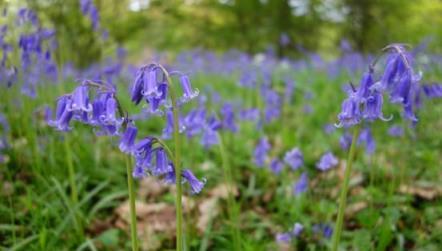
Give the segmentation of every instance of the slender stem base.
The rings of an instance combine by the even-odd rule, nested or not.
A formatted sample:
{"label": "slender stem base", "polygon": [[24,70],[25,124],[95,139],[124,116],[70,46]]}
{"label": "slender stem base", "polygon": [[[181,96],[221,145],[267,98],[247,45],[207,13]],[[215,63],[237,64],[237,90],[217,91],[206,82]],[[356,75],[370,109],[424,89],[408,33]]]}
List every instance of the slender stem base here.
{"label": "slender stem base", "polygon": [[332,251],[337,251],[339,245],[343,222],[344,217],[347,198],[348,189],[352,166],[354,159],[356,144],[359,131],[359,127],[355,127],[353,134],[352,141],[348,157],[344,177],[343,185],[341,189],[338,214],[336,221],[335,229],[333,237],[333,242]]}
{"label": "slender stem base", "polygon": [[229,164],[228,155],[225,148],[224,143],[222,136],[218,133],[219,148],[220,150],[222,161],[222,165],[224,174],[224,178],[228,187],[228,200],[227,198],[229,216],[231,223],[231,233],[233,240],[233,246],[235,251],[241,251],[241,238],[238,223],[238,206],[235,201],[234,194],[234,183],[232,171]]}
{"label": "slender stem base", "polygon": [[67,134],[64,143],[66,158],[67,163],[68,167],[68,172],[71,196],[71,198],[74,204],[78,204],[78,195],[75,178],[75,174],[76,174],[72,158],[70,146],[69,137]]}
{"label": "slender stem base", "polygon": [[131,169],[131,157],[128,155],[126,158],[127,179],[128,185],[129,200],[130,212],[130,223],[131,237],[132,251],[138,251],[137,227],[136,214],[135,198],[135,194],[134,183]]}
{"label": "slender stem base", "polygon": [[179,114],[176,94],[174,89],[171,84],[172,83],[168,75],[167,78],[169,83],[170,95],[172,104],[173,120],[173,128],[174,150],[174,159],[176,179],[176,251],[183,251],[183,228],[182,205],[182,188],[181,165],[181,155],[180,157],[181,149],[181,141],[179,133]]}

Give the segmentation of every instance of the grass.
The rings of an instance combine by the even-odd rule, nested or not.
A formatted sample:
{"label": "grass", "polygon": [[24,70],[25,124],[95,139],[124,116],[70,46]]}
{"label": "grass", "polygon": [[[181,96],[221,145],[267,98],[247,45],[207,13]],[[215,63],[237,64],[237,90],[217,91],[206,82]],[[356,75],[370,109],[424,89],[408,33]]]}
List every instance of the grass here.
{"label": "grass", "polygon": [[[339,137],[343,132],[342,128],[327,136],[323,129],[325,124],[335,122],[343,96],[340,85],[350,80],[343,75],[333,81],[323,72],[313,69],[295,71],[292,76],[296,83],[293,102],[285,104],[282,117],[258,130],[251,122],[242,122],[238,133],[222,132],[226,157],[222,157],[217,147],[206,150],[198,143],[198,139],[185,139],[182,149],[183,166],[192,168],[199,177],[206,177],[208,181],[202,194],[190,198],[197,205],[211,197],[211,189],[224,182],[224,176],[230,171],[239,195],[230,199],[219,199],[220,215],[211,217],[203,234],[199,232],[194,224],[200,216],[197,208],[185,214],[186,242],[190,244],[190,250],[235,250],[233,238],[240,238],[240,250],[276,250],[275,233],[289,230],[296,221],[302,223],[307,229],[292,245],[295,250],[328,250],[332,241],[312,232],[313,225],[321,223],[334,224],[337,210],[336,188],[339,183],[336,170],[324,174],[316,171],[315,164],[323,152],[330,150],[343,162],[347,153],[339,148]],[[62,83],[63,89],[49,83],[40,85],[37,98],[33,100],[20,94],[18,86],[1,91],[2,109],[12,128],[7,134],[11,147],[3,153],[10,160],[0,166],[0,183],[3,187],[0,196],[0,248],[8,250],[129,250],[130,231],[121,229],[112,220],[115,216],[114,210],[124,202],[127,192],[124,155],[119,152],[117,146],[118,138],[96,137],[91,129],[74,122],[75,130],[67,134],[54,131],[44,123],[42,109],[45,104],[52,106],[62,90],[73,90],[75,83],[71,80]],[[375,154],[368,156],[360,146],[356,150],[356,159],[353,170],[361,179],[356,185],[351,182],[348,203],[350,207],[359,203],[367,203],[362,209],[346,217],[341,238],[341,249],[347,250],[437,250],[442,244],[442,200],[440,195],[430,200],[414,194],[398,192],[401,185],[419,188],[423,182],[432,190],[440,189],[442,154],[442,105],[440,100],[426,100],[418,113],[420,121],[414,130],[409,129],[403,138],[393,138],[387,134],[388,126],[401,121],[397,108],[388,107],[383,113],[395,115],[392,123],[376,122],[372,128],[377,147]],[[295,146],[303,151],[305,158],[304,170],[309,173],[310,185],[308,192],[296,197],[291,194],[291,187],[302,171],[291,171],[287,168],[279,175],[272,174],[268,168],[258,169],[252,163],[253,150],[259,138],[266,134],[272,145],[270,156],[282,157],[285,152]],[[243,101],[246,106],[263,105],[255,89],[246,90],[237,86],[235,77],[209,74],[192,75],[193,84],[203,91],[209,85],[225,99],[234,102]],[[156,118],[139,123],[141,135],[161,134],[162,121]],[[122,91],[119,97],[125,107],[131,107],[126,91],[128,82],[120,82],[117,87]],[[173,199],[167,193],[148,200],[173,205]],[[207,105],[217,111],[220,104],[210,97]],[[173,249],[173,241],[163,242],[161,250]],[[97,230],[98,221],[111,221],[101,230]],[[306,104],[312,105],[313,112],[309,114],[302,110]],[[282,93],[284,88],[278,81],[273,88]],[[164,236],[157,232],[160,239],[173,240],[173,236]],[[238,225],[240,234],[231,229],[231,225]],[[310,100],[304,96],[309,91],[314,97]],[[222,158],[228,158],[228,164],[223,163]],[[197,101],[190,106],[197,107]],[[147,198],[138,197],[141,202]],[[435,79],[441,76],[429,76]]]}

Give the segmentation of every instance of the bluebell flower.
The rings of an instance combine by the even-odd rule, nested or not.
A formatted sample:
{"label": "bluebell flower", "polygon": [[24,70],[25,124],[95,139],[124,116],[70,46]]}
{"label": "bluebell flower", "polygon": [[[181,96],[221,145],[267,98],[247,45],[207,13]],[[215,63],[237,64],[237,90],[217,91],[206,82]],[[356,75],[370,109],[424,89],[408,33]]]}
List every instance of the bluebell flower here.
{"label": "bluebell flower", "polygon": [[184,179],[184,180],[188,182],[191,188],[191,190],[192,194],[196,194],[200,193],[204,186],[206,182],[204,179],[200,181],[194,175],[189,169],[185,169],[182,171],[182,175]]}
{"label": "bluebell flower", "polygon": [[186,134],[188,137],[192,137],[198,134],[203,130],[206,118],[206,110],[203,108],[198,108],[193,110],[192,110],[184,117],[183,122],[186,129]]}
{"label": "bluebell flower", "polygon": [[412,83],[412,77],[411,72],[407,71],[401,77],[397,84],[397,85],[394,86],[390,95],[390,102],[395,103],[399,103],[408,104],[408,103],[410,99]]}
{"label": "bluebell flower", "polygon": [[388,130],[388,134],[391,136],[395,137],[399,137],[403,135],[404,134],[404,130],[402,126],[396,125],[392,125]]}
{"label": "bluebell flower", "polygon": [[308,187],[309,179],[308,181],[308,176],[306,172],[303,172],[300,176],[298,180],[293,186],[293,193],[294,195],[298,195],[306,191],[307,191]]}
{"label": "bluebell flower", "polygon": [[260,140],[254,151],[254,161],[257,167],[264,167],[265,161],[267,157],[267,154],[270,149],[270,145],[266,137],[264,137],[260,139]]}
{"label": "bluebell flower", "polygon": [[109,95],[106,100],[104,111],[100,116],[101,121],[105,124],[108,125],[118,125],[122,123],[124,119],[122,118],[117,118],[117,102],[113,95]]}
{"label": "bluebell flower", "polygon": [[147,174],[146,170],[141,164],[137,163],[134,167],[132,173],[132,175],[134,178],[141,179],[147,176]]}
{"label": "bluebell flower", "polygon": [[275,174],[279,174],[282,170],[284,166],[282,162],[278,159],[277,158],[273,159],[270,163],[270,167],[271,171]]}
{"label": "bluebell flower", "polygon": [[39,25],[38,18],[35,12],[32,10],[25,8],[21,8],[18,10],[17,17],[17,22],[20,26],[21,25],[27,22],[30,22],[32,25],[37,26]]}
{"label": "bluebell flower", "polygon": [[137,129],[134,125],[130,124],[128,124],[128,125],[125,132],[122,136],[120,140],[119,147],[120,150],[125,153],[131,153],[134,145],[137,134]]}
{"label": "bluebell flower", "polygon": [[355,95],[357,99],[362,100],[364,100],[369,97],[371,92],[370,89],[373,84],[374,84],[373,76],[373,71],[371,68],[368,72],[364,73],[364,74],[361,80],[360,85]]}
{"label": "bluebell flower", "polygon": [[82,84],[75,89],[72,95],[72,99],[73,101],[70,107],[68,108],[74,111],[81,111],[88,112],[92,111],[92,106],[89,102],[88,91],[89,93],[89,88],[86,84]]}
{"label": "bluebell flower", "polygon": [[328,152],[321,156],[321,157],[319,161],[316,165],[317,169],[324,171],[328,170],[338,165],[338,159],[330,152]]}
{"label": "bluebell flower", "polygon": [[413,70],[411,67],[412,59],[410,54],[406,52],[405,48],[401,45],[397,44],[391,44],[385,48],[389,53],[387,59],[385,68],[382,76],[379,81],[374,83],[373,74],[374,65],[370,66],[369,71],[364,74],[361,80],[360,86],[356,89],[352,88],[347,99],[342,103],[342,110],[338,117],[339,122],[337,126],[349,127],[358,124],[363,120],[372,121],[379,119],[386,121],[392,118],[385,118],[382,113],[383,99],[384,93],[389,93],[391,103],[397,103],[402,104],[404,112],[402,116],[416,123],[417,119],[414,114],[414,106],[419,97],[419,82],[421,78],[421,74],[414,74]]}
{"label": "bluebell flower", "polygon": [[298,236],[303,232],[304,228],[305,227],[301,224],[297,222],[296,222],[293,227],[292,231],[292,235],[297,237]]}
{"label": "bluebell flower", "polygon": [[332,237],[333,233],[333,229],[330,225],[326,224],[328,225],[324,225],[322,232],[324,237],[328,239]]}
{"label": "bluebell flower", "polygon": [[314,233],[318,233],[323,235],[324,237],[328,239],[332,237],[333,232],[333,228],[328,224],[322,223],[318,224],[315,224],[312,228],[312,230]]}
{"label": "bluebell flower", "polygon": [[286,244],[291,242],[292,238],[291,234],[289,233],[278,233],[276,236],[276,242],[281,243],[286,243]]}
{"label": "bluebell flower", "polygon": [[137,105],[140,103],[143,98],[143,96],[142,94],[144,82],[143,81],[144,72],[140,71],[138,71],[133,85],[131,91],[131,101]]}
{"label": "bluebell flower", "polygon": [[180,78],[180,82],[183,90],[183,97],[181,98],[181,102],[185,103],[186,102],[193,99],[198,96],[199,92],[199,90],[197,89],[193,90],[191,86],[190,80],[189,80],[188,76],[184,75],[183,74]]}
{"label": "bluebell flower", "polygon": [[404,117],[414,123],[416,123],[418,120],[416,116],[415,115],[413,105],[410,103],[403,105],[403,117]]}
{"label": "bluebell flower", "polygon": [[223,128],[225,128],[233,132],[237,132],[238,128],[235,121],[235,116],[234,112],[233,107],[231,104],[227,103],[223,105],[220,112],[222,116],[223,120],[222,121]]}
{"label": "bluebell flower", "polygon": [[111,94],[107,92],[98,93],[92,103],[92,115],[90,120],[90,124],[96,126],[98,126],[102,124],[102,115],[104,114],[105,110],[106,103],[107,97]]}
{"label": "bluebell flower", "polygon": [[157,67],[155,66],[151,66],[143,69],[148,70],[144,72],[143,73],[143,87],[141,93],[146,100],[149,100],[149,98],[153,97],[155,98],[161,96],[161,92],[158,90],[158,86],[159,82],[157,79]]}
{"label": "bluebell flower", "polygon": [[157,148],[156,151],[156,164],[152,171],[153,175],[157,176],[160,175],[168,173],[171,171],[168,159],[166,153],[163,148]]}
{"label": "bluebell flower", "polygon": [[153,169],[152,164],[153,142],[153,138],[149,137],[146,137],[136,143],[133,147],[132,155],[133,154],[135,158],[135,164],[136,168],[137,166],[143,169],[143,173],[147,173],[148,170],[152,170]]}
{"label": "bluebell flower", "polygon": [[302,152],[298,149],[300,148],[294,148],[285,154],[284,159],[285,163],[289,165],[292,169],[293,170],[295,170],[301,167],[304,163],[304,158]]}
{"label": "bluebell flower", "polygon": [[360,100],[355,97],[354,95],[350,95],[347,99],[343,101],[342,106],[342,110],[340,114],[338,116],[339,122],[338,127],[349,127],[354,125],[359,124],[362,118],[362,114],[360,108]]}
{"label": "bluebell flower", "polygon": [[398,71],[398,65],[400,62],[400,55],[396,54],[391,54],[393,55],[389,55],[387,61],[385,69],[380,81],[373,87],[379,89],[379,91],[385,90],[391,86],[392,85]]}
{"label": "bluebell flower", "polygon": [[169,168],[167,168],[171,171],[167,173],[164,176],[164,182],[167,184],[174,184],[176,183],[176,179],[175,170],[174,166],[172,162],[169,163]]}
{"label": "bluebell flower", "polygon": [[71,121],[73,117],[73,112],[67,107],[70,107],[72,103],[72,98],[68,95],[64,95],[58,99],[57,103],[55,120],[51,120],[48,124],[53,127],[61,131],[67,131],[71,129],[70,125],[70,121]]}

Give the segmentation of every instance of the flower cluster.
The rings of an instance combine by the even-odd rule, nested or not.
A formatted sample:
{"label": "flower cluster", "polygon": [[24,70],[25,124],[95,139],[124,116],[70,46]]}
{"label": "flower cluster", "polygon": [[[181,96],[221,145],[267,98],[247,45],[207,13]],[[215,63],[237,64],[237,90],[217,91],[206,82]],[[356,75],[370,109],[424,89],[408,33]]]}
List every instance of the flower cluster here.
{"label": "flower cluster", "polygon": [[[75,120],[98,128],[97,134],[102,135],[118,135],[121,127],[124,121],[124,116],[119,109],[114,87],[103,82],[94,82],[89,80],[85,80],[70,94],[64,95],[58,98],[55,114],[55,119],[49,121],[49,125],[52,126],[61,131],[67,131],[71,129],[70,124],[71,120]],[[91,87],[96,87],[98,90],[92,102],[90,102],[90,97]]]}
{"label": "flower cluster", "polygon": [[31,10],[22,8],[18,11],[17,22],[19,26],[30,24],[31,28],[26,28],[27,32],[20,33],[18,44],[21,55],[21,67],[20,71],[23,79],[22,93],[31,97],[36,97],[36,87],[41,77],[49,78],[53,82],[57,82],[57,68],[56,63],[52,56],[52,52],[58,46],[55,37],[55,30],[42,28],[36,14]]}
{"label": "flower cluster", "polygon": [[[135,143],[137,134],[137,130],[134,124],[130,123],[127,127],[120,141],[120,150],[126,153],[133,155],[135,159],[135,166],[133,170],[133,176],[137,178],[142,178],[148,175],[163,176],[166,182],[174,184],[176,175],[173,161],[170,160],[171,154],[157,138],[153,137],[146,137]],[[143,100],[148,104],[148,108],[151,113],[162,114],[161,109],[162,104],[166,109],[166,126],[163,131],[163,138],[170,138],[173,131],[173,108],[168,100],[168,96],[170,89],[170,75],[161,65],[155,64],[152,64],[142,67],[137,71],[135,80],[131,90],[131,100],[136,106]],[[205,121],[205,110],[193,113],[184,119],[179,119],[178,126],[182,133],[187,127],[192,131],[191,136],[202,130],[216,130],[218,126],[211,120]],[[181,104],[195,98],[198,94],[198,90],[193,90],[189,78],[183,74],[179,74],[183,95],[179,100]],[[199,193],[204,186],[205,180],[199,181],[189,169],[184,169],[180,175],[183,177],[184,182],[188,182],[191,188],[192,193]],[[211,139],[209,144],[214,141]]]}
{"label": "flower cluster", "polygon": [[[151,113],[155,113],[162,114],[160,110],[160,105],[165,105],[166,108],[170,108],[171,104],[167,101],[169,89],[170,88],[167,82],[169,76],[167,76],[164,68],[157,64],[152,64],[141,67],[137,72],[135,80],[131,92],[131,99],[134,104],[138,105],[143,99],[149,105]],[[185,103],[198,96],[199,92],[198,89],[192,89],[188,76],[177,72],[172,72],[171,75],[180,75],[180,83],[182,88],[183,94],[179,100],[179,104]]]}
{"label": "flower cluster", "polygon": [[388,93],[390,103],[398,103],[402,105],[404,111],[403,113],[404,117],[414,122],[418,121],[414,114],[414,99],[418,93],[419,87],[420,75],[414,73],[412,66],[412,57],[401,44],[393,44],[384,48],[388,53],[385,69],[380,79],[375,82],[374,69],[374,65],[370,66],[368,71],[363,75],[361,80],[360,85],[357,89],[352,86],[352,89],[348,91],[348,98],[343,101],[342,106],[342,110],[338,117],[339,120],[338,127],[349,127],[360,123],[364,120],[369,121],[380,119],[385,121],[391,119],[383,117],[382,110],[384,93]]}

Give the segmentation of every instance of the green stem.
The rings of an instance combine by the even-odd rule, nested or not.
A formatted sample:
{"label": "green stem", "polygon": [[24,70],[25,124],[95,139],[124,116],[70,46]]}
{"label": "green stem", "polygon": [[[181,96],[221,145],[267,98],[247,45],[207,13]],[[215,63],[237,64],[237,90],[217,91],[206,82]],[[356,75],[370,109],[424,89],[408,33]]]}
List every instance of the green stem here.
{"label": "green stem", "polygon": [[237,220],[238,220],[237,210],[237,206],[234,199],[234,192],[233,183],[234,185],[233,177],[228,158],[227,152],[225,148],[222,136],[218,132],[217,134],[219,142],[219,149],[221,154],[224,177],[228,187],[228,196],[227,200],[229,217],[231,222],[231,227],[233,242],[234,250],[238,251],[241,250],[240,241],[240,234]]}
{"label": "green stem", "polygon": [[128,186],[130,213],[130,223],[131,235],[132,251],[138,251],[137,227],[136,216],[135,195],[134,183],[133,180],[131,164],[131,158],[128,154],[126,157],[126,161],[127,177]]}
{"label": "green stem", "polygon": [[179,118],[178,109],[176,101],[176,95],[173,89],[174,88],[170,88],[171,100],[172,100],[173,120],[174,147],[175,159],[176,186],[176,216],[177,222],[176,235],[176,243],[177,241],[176,250],[181,251],[183,250],[182,227],[182,187],[181,182],[182,184],[181,172],[180,151],[180,147],[179,124]]}
{"label": "green stem", "polygon": [[68,135],[67,134],[64,143],[65,153],[68,169],[69,182],[71,191],[71,198],[74,204],[78,204],[78,194],[75,179],[75,171],[71,154],[70,144]]}
{"label": "green stem", "polygon": [[183,222],[182,213],[182,191],[181,162],[180,158],[181,148],[181,142],[179,132],[179,112],[177,102],[177,98],[170,76],[167,71],[163,66],[158,64],[157,66],[160,68],[166,77],[169,89],[170,96],[172,105],[173,119],[173,128],[174,150],[174,159],[176,178],[176,251],[183,251],[183,233],[182,220]]}
{"label": "green stem", "polygon": [[354,159],[356,145],[359,129],[357,126],[354,130],[350,149],[345,170],[343,187],[342,185],[340,196],[339,207],[335,230],[334,232],[333,241],[332,251],[337,251],[338,249],[341,234],[342,230],[343,220],[345,212],[346,203],[349,183],[352,166]]}

